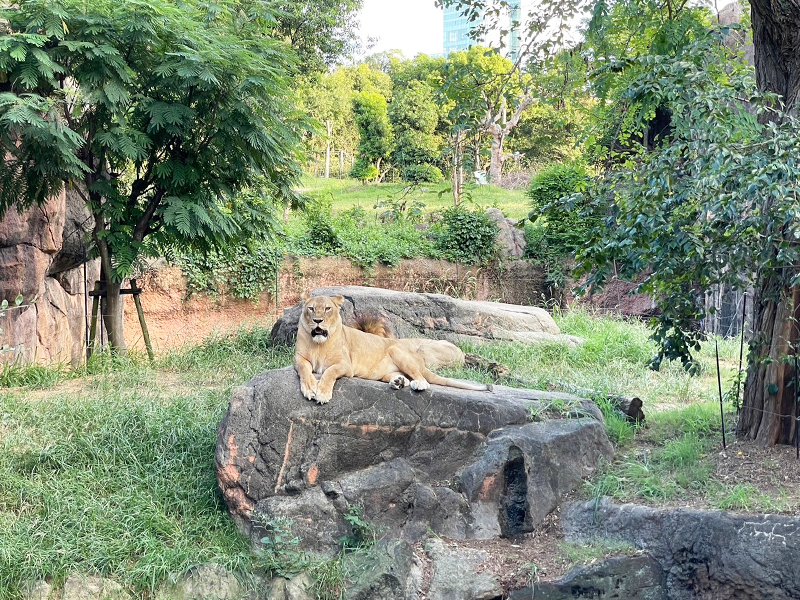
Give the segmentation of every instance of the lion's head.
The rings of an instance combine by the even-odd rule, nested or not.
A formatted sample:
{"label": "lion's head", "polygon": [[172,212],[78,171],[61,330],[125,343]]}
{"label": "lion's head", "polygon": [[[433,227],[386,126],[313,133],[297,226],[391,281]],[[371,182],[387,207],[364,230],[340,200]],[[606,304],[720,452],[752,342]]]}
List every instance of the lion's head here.
{"label": "lion's head", "polygon": [[319,344],[326,342],[330,336],[341,328],[342,324],[340,309],[344,301],[344,296],[318,296],[312,297],[305,291],[302,296],[303,304],[300,325],[305,331],[309,333],[313,341]]}

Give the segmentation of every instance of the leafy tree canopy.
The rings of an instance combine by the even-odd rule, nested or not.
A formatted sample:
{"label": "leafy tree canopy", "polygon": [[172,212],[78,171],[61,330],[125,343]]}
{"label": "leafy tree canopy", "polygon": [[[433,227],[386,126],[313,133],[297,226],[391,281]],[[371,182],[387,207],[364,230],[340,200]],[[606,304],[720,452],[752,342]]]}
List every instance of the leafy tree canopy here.
{"label": "leafy tree canopy", "polygon": [[288,41],[296,51],[300,60],[300,69],[303,73],[322,71],[356,51],[358,47],[358,14],[363,5],[363,0],[339,0],[335,2],[328,0],[305,0],[288,2],[284,1],[273,2],[271,6],[276,9],[276,33]]}
{"label": "leafy tree canopy", "polygon": [[[290,48],[266,35],[275,24],[267,2],[251,0],[214,3],[155,0],[98,0],[88,3],[78,0],[24,0],[0,8],[0,20],[8,29],[0,41],[0,144],[7,158],[0,165],[0,215],[14,203],[23,208],[60,192],[65,184],[74,186],[94,216],[93,243],[101,259],[104,280],[110,285],[127,275],[139,254],[177,243],[207,248],[244,240],[255,231],[270,231],[272,202],[296,200],[292,187],[298,174],[298,133],[302,125],[292,106],[286,75],[292,64]],[[107,322],[114,346],[124,347],[124,341],[113,333],[114,325]]]}

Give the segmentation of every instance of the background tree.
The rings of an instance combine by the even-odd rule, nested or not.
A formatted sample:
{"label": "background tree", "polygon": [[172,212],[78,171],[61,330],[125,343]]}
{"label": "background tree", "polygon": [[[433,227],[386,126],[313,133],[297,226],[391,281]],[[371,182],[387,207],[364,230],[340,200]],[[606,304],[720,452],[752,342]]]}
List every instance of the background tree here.
{"label": "background tree", "polygon": [[359,48],[358,15],[363,5],[363,0],[338,0],[334,2],[327,0],[301,0],[288,2],[284,1],[274,2],[270,5],[275,11],[275,35],[284,39],[294,48],[299,58],[300,73],[321,72],[354,53]]}
{"label": "background tree", "polygon": [[[678,49],[675,56],[645,55],[631,62],[638,76],[625,88],[629,114],[621,122],[621,133],[627,128],[628,140],[594,194],[596,210],[608,216],[603,234],[585,253],[586,265],[595,268],[589,283],[601,283],[615,265],[618,274],[631,279],[652,268],[640,289],[654,296],[662,312],[653,334],[660,347],[655,366],[665,359],[680,358],[690,370],[697,368],[692,356],[703,336],[696,323],[705,315],[697,296],[712,285],[727,284],[739,289],[755,288],[753,337],[738,432],[767,445],[792,442],[797,425],[797,407],[793,382],[797,340],[798,294],[797,196],[800,191],[800,172],[795,161],[800,149],[795,103],[800,72],[789,48],[798,41],[800,6],[790,2],[777,13],[753,5],[757,87],[750,67],[732,57],[720,34],[703,36]],[[670,133],[651,147],[645,136],[635,137],[660,105],[670,114]]]}
{"label": "background tree", "polygon": [[0,67],[3,91],[0,95],[0,143],[7,159],[0,164],[0,214],[15,203],[21,208],[43,201],[69,185],[82,195],[95,220],[91,235],[107,294],[106,326],[113,349],[125,351],[120,286],[141,254],[157,254],[160,247],[175,242],[204,249],[246,240],[253,232],[271,230],[273,202],[295,199],[292,188],[297,176],[298,121],[286,99],[291,98],[285,76],[291,64],[288,47],[264,35],[273,21],[261,2],[219,4],[209,13],[204,3],[94,1],[89,4],[76,0],[41,2],[26,0],[0,8],[0,19],[8,29],[0,41]]}
{"label": "background tree", "polygon": [[435,93],[427,83],[414,79],[407,87],[395,91],[392,103],[389,108],[389,116],[395,136],[395,143],[393,152],[394,164],[400,168],[404,179],[418,180],[420,177],[410,175],[424,173],[424,167],[434,167],[439,160],[441,144],[440,138],[435,134],[439,119],[438,108],[434,99]]}
{"label": "background tree", "polygon": [[350,175],[363,180],[374,178],[379,183],[385,173],[381,171],[383,161],[389,158],[392,149],[393,139],[393,134],[388,115],[388,105],[385,97],[376,91],[361,91],[354,96],[354,112],[360,135],[357,160]]}
{"label": "background tree", "polygon": [[320,123],[319,131],[309,132],[311,151],[324,153],[324,177],[329,178],[333,150],[343,151],[351,155],[355,153],[359,137],[358,129],[355,122],[353,110],[353,79],[351,71],[341,67],[329,73],[313,73],[303,79],[299,89],[300,109]]}
{"label": "background tree", "polygon": [[[585,0],[545,0],[538,2],[524,15],[519,14],[519,2],[511,0],[439,0],[443,6],[455,6],[475,25],[470,35],[479,43],[486,43],[492,30],[499,33],[499,43],[493,48],[499,58],[507,45],[507,37],[512,26],[520,33],[520,46],[513,61],[508,60],[502,72],[495,72],[490,78],[474,81],[480,92],[482,114],[481,129],[491,137],[491,156],[488,176],[492,183],[501,184],[505,140],[517,125],[524,111],[542,98],[551,89],[538,87],[529,73],[552,67],[553,60],[559,53],[575,42],[570,34],[574,29],[574,21],[587,6]],[[499,67],[498,63],[491,66],[493,71]],[[456,71],[456,77],[462,76]]]}

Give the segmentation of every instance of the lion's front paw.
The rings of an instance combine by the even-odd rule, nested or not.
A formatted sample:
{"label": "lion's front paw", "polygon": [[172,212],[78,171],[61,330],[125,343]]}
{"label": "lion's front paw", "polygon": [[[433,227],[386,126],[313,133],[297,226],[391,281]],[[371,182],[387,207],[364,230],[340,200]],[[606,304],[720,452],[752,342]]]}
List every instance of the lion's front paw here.
{"label": "lion's front paw", "polygon": [[315,395],[315,399],[318,404],[327,404],[331,400],[332,396],[332,390],[327,390],[318,389]]}
{"label": "lion's front paw", "polygon": [[410,387],[414,390],[419,391],[423,391],[428,389],[431,385],[424,379],[420,379],[416,380],[412,380],[410,383]]}
{"label": "lion's front paw", "polygon": [[402,375],[398,375],[390,380],[390,387],[393,389],[401,389],[409,385],[409,380]]}
{"label": "lion's front paw", "polygon": [[301,391],[304,397],[308,400],[314,399],[314,398],[317,393],[317,382],[315,379],[313,383],[314,384],[301,381]]}

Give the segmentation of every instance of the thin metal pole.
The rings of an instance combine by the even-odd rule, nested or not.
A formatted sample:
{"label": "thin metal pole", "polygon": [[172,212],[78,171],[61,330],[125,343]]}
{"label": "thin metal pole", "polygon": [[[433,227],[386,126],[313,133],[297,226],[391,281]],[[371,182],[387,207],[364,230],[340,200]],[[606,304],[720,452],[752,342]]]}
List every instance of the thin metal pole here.
{"label": "thin metal pole", "polygon": [[796,403],[795,428],[795,434],[796,458],[800,460],[800,435],[798,435],[798,429],[800,429],[800,395],[798,395],[798,357],[795,353],[794,358],[795,367],[794,374],[794,380]]}
{"label": "thin metal pole", "polygon": [[737,387],[735,405],[736,410],[738,415],[740,409],[740,405],[739,401],[740,397],[741,375],[742,371],[743,349],[745,330],[746,308],[747,297],[745,292],[743,296],[743,302],[741,326],[740,335],[741,333],[740,346],[739,366],[737,380]]}
{"label": "thin metal pole", "polygon": [[83,252],[84,298],[84,316],[85,332],[84,330],[86,348],[85,349],[85,358],[87,363],[91,355],[91,351],[89,346],[90,332],[89,314],[88,303],[89,302],[87,272],[87,262],[86,249],[84,248]]}
{"label": "thin metal pole", "polygon": [[716,363],[717,371],[718,387],[720,404],[721,424],[722,432],[723,448],[726,449],[726,440],[724,418],[723,401],[723,397],[721,387],[721,380],[719,360],[718,347],[718,343],[715,338],[715,347]]}

